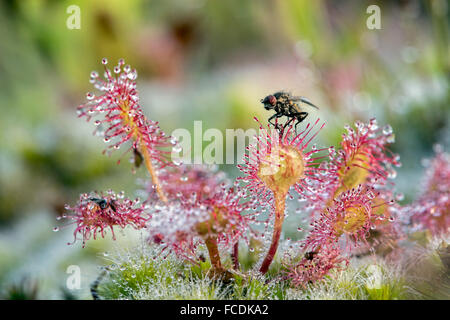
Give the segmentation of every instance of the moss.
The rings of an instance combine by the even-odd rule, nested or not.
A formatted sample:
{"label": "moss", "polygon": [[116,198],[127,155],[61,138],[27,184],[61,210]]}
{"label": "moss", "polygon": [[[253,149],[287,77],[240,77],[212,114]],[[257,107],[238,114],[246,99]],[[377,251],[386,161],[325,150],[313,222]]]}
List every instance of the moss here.
{"label": "moss", "polygon": [[[281,263],[275,260],[270,271],[264,276],[253,270],[242,272],[233,272],[233,278],[226,282],[211,279],[211,266],[209,260],[196,265],[185,263],[172,255],[157,255],[155,248],[144,247],[141,251],[135,251],[113,256],[111,264],[106,267],[106,274],[100,281],[96,291],[101,299],[174,299],[213,300],[217,299],[238,300],[260,300],[283,299],[320,300],[324,299],[343,300],[389,300],[434,298],[438,299],[448,297],[448,283],[443,280],[445,266],[442,262],[439,250],[428,250],[419,258],[414,255],[414,268],[407,269],[408,263],[389,264],[383,260],[374,261],[373,257],[353,260],[347,268],[342,270],[334,270],[322,280],[308,285],[304,288],[294,288],[280,276]],[[224,258],[224,266],[231,267],[231,262]],[[434,281],[428,281],[431,271]],[[243,249],[240,255],[246,255]]]}
{"label": "moss", "polygon": [[143,254],[136,256],[129,256],[116,258],[114,262],[105,268],[107,271],[105,279],[100,279],[101,283],[98,289],[98,294],[105,299],[137,299],[141,291],[145,290],[154,285],[158,282],[160,285],[169,286],[174,282],[174,275],[182,271],[181,264],[172,259],[166,259],[158,257],[154,257],[154,252],[150,255]]}
{"label": "moss", "polygon": [[156,254],[155,250],[146,249],[138,254],[124,254],[115,256],[109,266],[105,267],[106,275],[99,278],[99,285],[95,291],[101,299],[196,299],[204,300],[215,299],[234,299],[238,300],[257,299],[280,299],[284,298],[285,285],[274,278],[248,274],[234,274],[234,278],[227,283],[217,280],[211,280],[210,275],[211,266],[208,260],[197,265],[185,264],[172,255],[165,257]]}
{"label": "moss", "polygon": [[350,265],[347,269],[333,272],[322,281],[310,285],[303,289],[287,289],[287,299],[298,299],[325,300],[329,299],[338,300],[394,300],[407,298],[407,288],[400,272],[392,266],[381,264],[366,263],[359,266],[354,266]]}

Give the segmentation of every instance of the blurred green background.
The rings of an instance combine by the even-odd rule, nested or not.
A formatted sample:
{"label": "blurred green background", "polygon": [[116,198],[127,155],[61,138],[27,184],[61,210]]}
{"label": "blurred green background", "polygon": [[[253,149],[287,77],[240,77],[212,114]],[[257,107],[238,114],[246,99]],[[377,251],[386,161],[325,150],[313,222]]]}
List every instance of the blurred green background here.
{"label": "blurred green background", "polygon": [[[203,129],[257,128],[253,115],[265,121],[270,115],[258,101],[267,94],[283,89],[305,96],[321,108],[318,112],[311,110],[310,119],[320,118],[328,123],[317,141],[320,146],[338,143],[345,123],[377,117],[380,125],[390,123],[396,134],[396,142],[392,149],[401,156],[403,166],[398,170],[397,189],[405,194],[405,203],[420,193],[421,160],[432,155],[432,145],[439,142],[448,150],[450,143],[449,70],[449,10],[447,1],[385,1],[229,0],[225,1],[203,0],[126,1],[112,0],[83,1],[43,0],[2,0],[0,6],[0,298],[89,298],[88,286],[98,273],[97,266],[108,262],[106,252],[142,236],[134,233],[113,244],[107,240],[91,242],[82,250],[81,245],[67,246],[72,237],[70,227],[57,233],[51,232],[66,203],[74,204],[80,193],[95,190],[125,190],[130,197],[135,196],[136,179],[146,177],[142,169],[132,176],[127,160],[117,166],[118,153],[109,158],[100,154],[106,144],[92,134],[95,127],[76,117],[76,107],[85,101],[85,93],[90,90],[89,72],[101,69],[100,60],[106,56],[114,65],[121,56],[139,71],[138,87],[145,112],[149,118],[158,121],[168,134],[177,128],[193,129],[193,120],[203,120]],[[81,290],[67,290],[65,284],[68,265],[79,265],[82,271]],[[381,9],[381,30],[368,30],[366,7],[377,3]],[[71,5],[79,5],[81,12],[81,29],[67,29],[66,22],[70,14],[65,11]],[[231,178],[240,174],[234,165],[221,165]]]}

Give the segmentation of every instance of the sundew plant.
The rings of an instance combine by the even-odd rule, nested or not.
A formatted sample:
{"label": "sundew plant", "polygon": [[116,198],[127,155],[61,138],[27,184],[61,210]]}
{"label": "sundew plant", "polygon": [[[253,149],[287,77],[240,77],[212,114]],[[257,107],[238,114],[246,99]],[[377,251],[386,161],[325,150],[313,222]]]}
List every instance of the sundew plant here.
{"label": "sundew plant", "polygon": [[[450,223],[450,157],[440,146],[435,147],[436,157],[428,161],[419,199],[403,207],[396,202],[404,197],[395,191],[396,168],[401,166],[400,157],[389,150],[395,139],[393,128],[374,119],[366,123],[357,120],[353,125],[342,125],[343,131],[339,145],[318,148],[315,141],[327,124],[310,116],[299,124],[292,121],[263,122],[255,118],[260,130],[248,147],[242,164],[237,165],[241,175],[234,181],[225,178],[225,174],[210,166],[183,164],[171,158],[172,152],[181,151],[179,141],[162,131],[156,119],[150,119],[142,112],[137,85],[137,72],[121,59],[111,70],[105,57],[103,76],[94,71],[89,78],[95,89],[87,94],[87,102],[78,108],[78,116],[94,124],[96,135],[101,137],[107,145],[103,153],[121,152],[120,159],[129,158],[134,171],[144,167],[149,177],[145,185],[145,197],[130,199],[124,193],[111,190],[88,192],[80,195],[77,203],[65,206],[65,228],[73,228],[73,242],[80,241],[84,247],[99,237],[116,237],[116,229],[135,228],[144,235],[144,250],[123,254],[118,252],[112,265],[105,266],[91,290],[94,298],[125,299],[379,299],[423,298],[428,294],[422,278],[413,278],[408,268],[411,264],[405,257],[411,243],[420,235],[432,240],[423,252],[438,259],[437,270],[448,270],[448,234]],[[309,226],[297,226],[306,235],[298,241],[283,238],[283,227],[287,213],[287,203],[294,203],[297,215],[309,222]],[[448,281],[441,282],[443,295],[448,294]]]}

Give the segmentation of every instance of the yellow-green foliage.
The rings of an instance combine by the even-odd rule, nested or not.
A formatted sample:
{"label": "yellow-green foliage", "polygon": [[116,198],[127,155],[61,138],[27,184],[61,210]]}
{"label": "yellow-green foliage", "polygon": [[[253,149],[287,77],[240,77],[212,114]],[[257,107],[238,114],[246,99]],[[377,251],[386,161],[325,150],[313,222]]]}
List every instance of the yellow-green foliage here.
{"label": "yellow-green foliage", "polygon": [[[234,272],[234,277],[227,283],[209,278],[210,264],[207,260],[195,266],[189,263],[183,263],[180,259],[170,255],[165,258],[161,255],[157,255],[154,248],[144,247],[141,251],[116,256],[108,267],[108,273],[100,282],[97,292],[102,299],[180,299],[207,300],[211,299],[252,300],[268,299],[333,300],[388,300],[433,298],[438,299],[449,299],[448,269],[444,262],[446,252],[440,244],[430,245],[426,248],[410,252],[411,259],[395,263],[387,263],[383,259],[372,257],[352,260],[346,269],[333,271],[321,281],[307,285],[306,288],[294,288],[280,276],[280,265],[278,260],[274,267],[277,271],[262,276],[252,269],[244,272]],[[225,259],[224,263],[229,267],[230,261]]]}
{"label": "yellow-green foliage", "polygon": [[392,266],[388,266],[381,263],[374,264],[369,262],[360,266],[354,266],[350,265],[347,269],[332,273],[322,281],[308,285],[306,289],[291,289],[287,290],[286,299],[336,300],[390,300],[405,299],[407,291],[402,275]]}

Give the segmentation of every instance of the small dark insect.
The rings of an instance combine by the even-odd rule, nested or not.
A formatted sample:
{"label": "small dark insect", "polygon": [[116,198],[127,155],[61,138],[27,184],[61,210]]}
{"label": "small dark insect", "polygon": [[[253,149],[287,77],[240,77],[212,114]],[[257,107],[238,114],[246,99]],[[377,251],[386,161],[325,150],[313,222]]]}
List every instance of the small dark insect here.
{"label": "small dark insect", "polygon": [[143,157],[139,150],[137,148],[133,148],[133,150],[134,164],[135,168],[139,168],[141,165],[143,161]]}
{"label": "small dark insect", "polygon": [[299,104],[301,102],[309,105],[317,109],[319,108],[311,103],[307,98],[303,97],[292,96],[291,94],[286,92],[281,91],[267,96],[260,101],[263,103],[266,110],[274,110],[275,114],[271,116],[268,120],[270,124],[277,128],[277,126],[271,121],[275,118],[280,118],[285,115],[289,120],[285,124],[282,129],[286,128],[292,121],[297,121],[295,125],[295,129],[297,132],[297,125],[303,121],[308,115],[308,113],[302,110]]}
{"label": "small dark insect", "polygon": [[310,252],[306,252],[305,254],[305,258],[308,260],[313,260],[314,256],[319,252],[311,251]]}
{"label": "small dark insect", "polygon": [[106,199],[96,198],[89,198],[90,201],[94,202],[103,210],[107,208],[109,206],[114,212],[118,212],[117,211],[115,200],[112,200],[112,199],[108,201]]}

